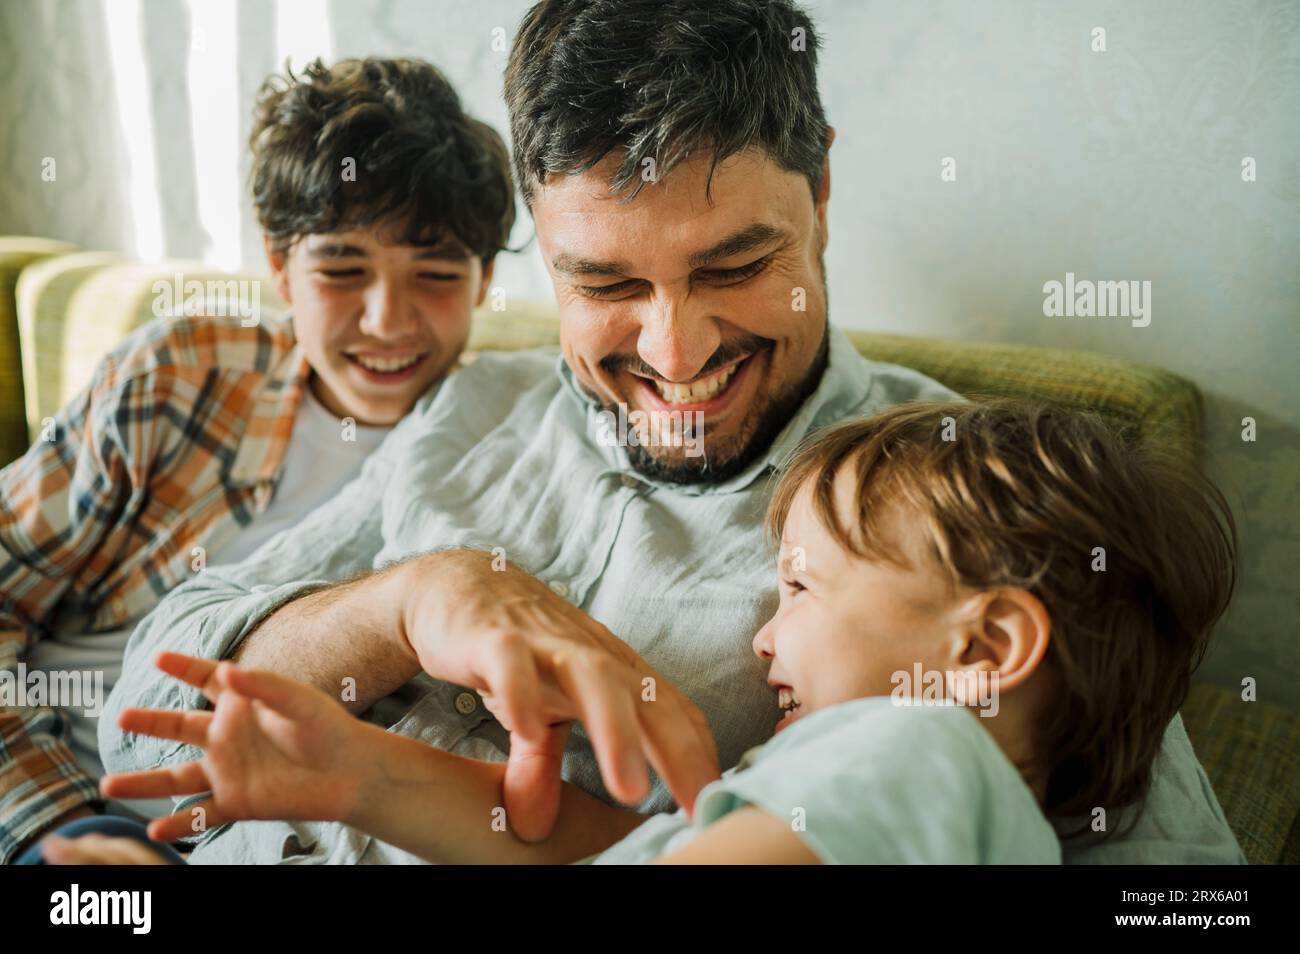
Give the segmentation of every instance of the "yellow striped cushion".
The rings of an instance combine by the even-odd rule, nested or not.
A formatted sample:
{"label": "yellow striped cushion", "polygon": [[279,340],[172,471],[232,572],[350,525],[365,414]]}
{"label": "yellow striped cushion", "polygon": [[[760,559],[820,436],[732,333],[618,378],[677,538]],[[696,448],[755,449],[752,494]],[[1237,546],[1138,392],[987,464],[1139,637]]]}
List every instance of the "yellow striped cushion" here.
{"label": "yellow striped cushion", "polygon": [[28,444],[24,407],[22,364],[15,295],[15,288],[19,274],[31,264],[46,258],[75,251],[76,247],[68,243],[36,237],[0,237],[0,466],[22,454]]}
{"label": "yellow striped cushion", "polygon": [[[52,415],[91,381],[97,362],[130,331],[154,319],[155,283],[161,281],[173,286],[178,273],[183,281],[255,281],[264,317],[284,311],[285,306],[265,276],[226,274],[186,262],[143,264],[100,252],[87,252],[43,261],[26,269],[19,278],[17,289],[19,328],[22,342],[27,424],[31,440],[39,431],[42,420]],[[167,297],[168,304],[184,305],[183,295]]]}
{"label": "yellow striped cushion", "polygon": [[[1136,438],[1163,434],[1190,458],[1196,453],[1202,418],[1200,396],[1194,385],[1170,372],[1103,355],[1023,346],[949,341],[863,332],[848,332],[861,351],[873,359],[910,366],[967,396],[990,394],[1048,399],[1073,407],[1095,410]],[[19,283],[19,314],[22,327],[29,427],[33,429],[88,382],[97,359],[131,329],[152,318],[153,284],[158,280],[171,281],[176,271],[199,281],[253,277],[223,275],[180,263],[141,265],[97,252],[42,262],[26,270]],[[485,306],[476,312],[471,350],[511,350],[558,343],[559,319],[554,305],[524,301],[498,313]],[[267,280],[261,284],[263,306],[267,314],[284,308]]]}

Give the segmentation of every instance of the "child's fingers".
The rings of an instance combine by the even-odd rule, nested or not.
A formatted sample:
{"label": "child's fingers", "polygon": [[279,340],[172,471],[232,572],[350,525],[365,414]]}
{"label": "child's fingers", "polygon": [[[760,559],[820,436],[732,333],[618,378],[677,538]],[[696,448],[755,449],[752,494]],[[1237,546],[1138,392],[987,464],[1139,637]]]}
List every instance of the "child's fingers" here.
{"label": "child's fingers", "polygon": [[269,671],[242,668],[230,663],[222,663],[217,669],[217,679],[227,688],[241,696],[261,702],[274,711],[290,719],[301,719],[319,714],[317,694],[304,684]]}
{"label": "child's fingers", "polygon": [[528,739],[512,733],[509,760],[503,782],[504,803],[511,828],[516,836],[526,842],[537,842],[547,837],[554,828],[561,802],[561,771],[565,747],[573,724],[569,723],[548,730],[543,739]]}
{"label": "child's fingers", "polygon": [[132,708],[123,710],[118,719],[119,726],[126,731],[158,738],[172,740],[199,747],[206,747],[208,733],[214,714],[208,711],[188,711]]}
{"label": "child's fingers", "polygon": [[167,817],[153,820],[148,826],[148,835],[152,841],[168,842],[191,837],[230,821],[216,810],[214,802],[209,798]]}
{"label": "child's fingers", "polygon": [[194,794],[206,791],[211,787],[201,762],[195,761],[172,767],[110,774],[101,779],[100,790],[107,798],[150,798]]}
{"label": "child's fingers", "polygon": [[214,660],[204,659],[170,651],[162,651],[155,657],[155,664],[158,669],[190,685],[202,690],[211,701],[216,702],[215,696],[219,694],[219,686],[212,680],[218,665]]}

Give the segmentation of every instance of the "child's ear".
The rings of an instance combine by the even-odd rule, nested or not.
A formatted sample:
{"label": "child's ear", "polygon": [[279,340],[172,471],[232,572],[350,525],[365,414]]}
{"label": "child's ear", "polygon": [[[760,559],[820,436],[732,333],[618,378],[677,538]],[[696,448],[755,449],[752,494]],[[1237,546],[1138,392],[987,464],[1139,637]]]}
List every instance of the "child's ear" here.
{"label": "child's ear", "polygon": [[1009,588],[982,595],[973,613],[964,625],[956,664],[959,669],[997,671],[999,689],[1012,689],[1031,676],[1043,659],[1050,641],[1051,627],[1050,617],[1040,600],[1024,589]]}
{"label": "child's ear", "polygon": [[288,279],[287,256],[285,252],[276,250],[271,238],[264,233],[263,238],[264,249],[275,288],[280,298],[287,304],[292,304],[290,283]]}
{"label": "child's ear", "polygon": [[482,305],[489,290],[496,260],[494,257],[483,266],[480,283],[479,291],[474,306],[476,308]]}

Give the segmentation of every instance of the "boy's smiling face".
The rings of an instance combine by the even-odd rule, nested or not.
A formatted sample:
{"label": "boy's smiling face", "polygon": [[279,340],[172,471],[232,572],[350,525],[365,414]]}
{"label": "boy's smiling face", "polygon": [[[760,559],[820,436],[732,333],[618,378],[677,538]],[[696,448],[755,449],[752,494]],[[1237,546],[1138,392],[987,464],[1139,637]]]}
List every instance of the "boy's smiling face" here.
{"label": "boy's smiling face", "polygon": [[292,305],[294,331],[312,367],[312,390],[329,412],[368,425],[392,425],[402,418],[422,393],[452,368],[468,341],[472,310],[484,300],[494,264],[483,267],[479,258],[452,244],[427,247],[388,243],[379,229],[353,229],[300,237],[283,255],[268,247],[268,256],[279,295]]}
{"label": "boy's smiling face", "polygon": [[[778,702],[789,707],[776,726],[777,733],[807,713],[853,699],[891,694],[893,673],[911,670],[919,662],[925,671],[951,669],[964,644],[963,605],[938,570],[924,561],[918,533],[904,520],[894,518],[894,535],[915,570],[863,558],[844,550],[814,511],[810,482],[804,484],[792,503],[784,524],[778,567],[780,598],[778,613],[754,636],[754,652],[771,663],[768,681],[778,692]],[[836,509],[841,516],[854,513],[855,482],[850,467],[844,467],[834,480]]]}

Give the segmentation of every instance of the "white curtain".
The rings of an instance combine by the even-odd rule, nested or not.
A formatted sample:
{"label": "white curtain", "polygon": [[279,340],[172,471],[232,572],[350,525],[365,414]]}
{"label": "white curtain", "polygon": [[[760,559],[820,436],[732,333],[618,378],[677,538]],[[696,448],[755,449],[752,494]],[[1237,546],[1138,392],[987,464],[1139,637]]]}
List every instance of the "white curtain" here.
{"label": "white curtain", "polygon": [[296,70],[315,56],[335,56],[329,2],[322,0],[9,0],[0,5],[0,82],[3,86],[4,123],[0,124],[0,165],[9,172],[0,179],[0,232],[63,237],[91,249],[107,249],[148,259],[168,256],[195,259],[223,268],[257,267],[262,259],[258,233],[247,196],[247,141],[254,93],[266,75],[290,61]]}
{"label": "white curtain", "polygon": [[[248,193],[248,137],[255,94],[266,77],[290,62],[296,71],[316,57],[410,56],[437,64],[457,90],[467,111],[492,125],[509,141],[502,82],[510,39],[532,0],[183,0],[0,0],[0,234],[25,234],[64,239],[82,247],[146,259],[183,258],[220,268],[264,269],[263,251]],[[551,301],[550,281],[540,259],[530,247],[527,254],[500,258],[493,281],[515,300]],[[511,246],[528,246],[533,230],[521,207]]]}

